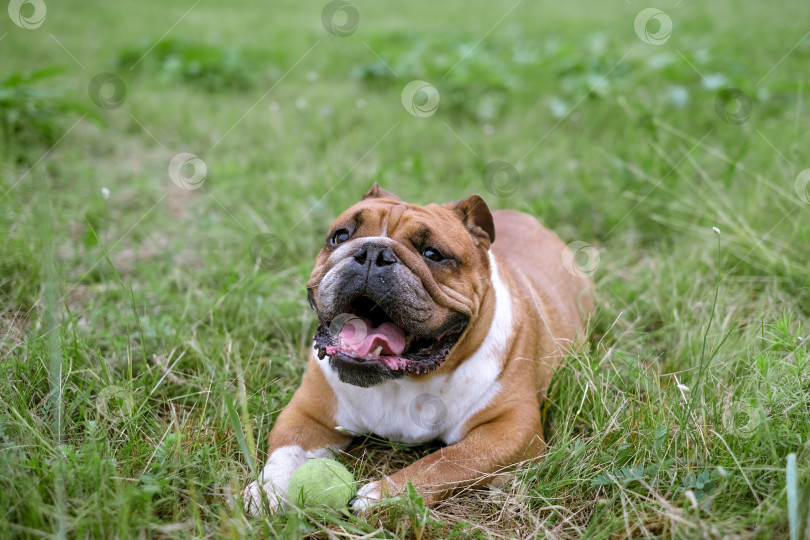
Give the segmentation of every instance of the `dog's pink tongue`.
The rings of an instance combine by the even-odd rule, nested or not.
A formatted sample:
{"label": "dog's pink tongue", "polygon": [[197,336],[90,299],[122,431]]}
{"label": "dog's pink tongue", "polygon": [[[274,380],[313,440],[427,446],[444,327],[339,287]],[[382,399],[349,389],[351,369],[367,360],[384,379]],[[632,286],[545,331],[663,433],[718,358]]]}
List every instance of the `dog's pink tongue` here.
{"label": "dog's pink tongue", "polygon": [[[349,347],[360,357],[364,357],[370,353],[374,356],[387,355],[399,355],[405,350],[405,338],[403,330],[393,323],[387,322],[375,328],[370,325],[368,320],[356,318],[347,322],[341,330],[340,335],[345,345]],[[375,352],[378,348],[382,348],[379,352]]]}

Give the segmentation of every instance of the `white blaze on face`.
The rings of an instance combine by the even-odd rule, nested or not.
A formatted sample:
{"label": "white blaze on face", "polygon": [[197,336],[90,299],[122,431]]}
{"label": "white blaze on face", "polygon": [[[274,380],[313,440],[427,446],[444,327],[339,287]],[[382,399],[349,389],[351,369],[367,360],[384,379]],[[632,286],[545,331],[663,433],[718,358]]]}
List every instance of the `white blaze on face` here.
{"label": "white blaze on face", "polygon": [[397,242],[386,237],[377,236],[371,237],[362,237],[350,240],[340,245],[329,255],[327,264],[332,265],[320,281],[317,288],[317,304],[322,307],[334,306],[336,300],[339,296],[341,284],[343,283],[343,277],[350,269],[355,262],[352,256],[362,245],[370,242],[393,247]]}

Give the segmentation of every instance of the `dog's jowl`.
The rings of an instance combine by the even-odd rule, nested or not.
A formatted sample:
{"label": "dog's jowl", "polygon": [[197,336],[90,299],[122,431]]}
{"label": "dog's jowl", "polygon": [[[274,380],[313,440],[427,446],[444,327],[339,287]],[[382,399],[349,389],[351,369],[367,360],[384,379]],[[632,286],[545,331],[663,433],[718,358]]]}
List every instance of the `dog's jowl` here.
{"label": "dog's jowl", "polygon": [[283,508],[290,476],[306,459],[333,455],[331,450],[346,448],[353,433],[373,433],[397,442],[420,443],[438,439],[447,445],[400,470],[362,486],[351,504],[358,511],[404,490],[410,481],[430,505],[461,488],[485,481],[487,475],[524,459],[540,456],[545,447],[539,408],[555,367],[582,337],[586,320],[592,310],[591,283],[565,267],[565,243],[530,216],[514,211],[491,211],[477,194],[455,203],[421,206],[408,203],[375,185],[362,200],[340,215],[327,235],[307,286],[309,300],[319,319],[313,350],[303,382],[269,434],[269,459],[258,480],[243,490],[245,508],[252,513]]}

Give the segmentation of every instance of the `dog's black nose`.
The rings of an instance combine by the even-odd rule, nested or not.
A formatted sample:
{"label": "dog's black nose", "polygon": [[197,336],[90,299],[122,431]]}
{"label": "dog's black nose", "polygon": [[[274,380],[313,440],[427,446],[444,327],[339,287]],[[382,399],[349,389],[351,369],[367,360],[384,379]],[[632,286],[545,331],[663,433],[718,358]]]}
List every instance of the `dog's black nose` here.
{"label": "dog's black nose", "polygon": [[364,266],[369,262],[373,262],[374,266],[381,267],[397,263],[399,259],[390,247],[385,245],[371,244],[366,244],[358,249],[353,255],[354,260],[360,265]]}

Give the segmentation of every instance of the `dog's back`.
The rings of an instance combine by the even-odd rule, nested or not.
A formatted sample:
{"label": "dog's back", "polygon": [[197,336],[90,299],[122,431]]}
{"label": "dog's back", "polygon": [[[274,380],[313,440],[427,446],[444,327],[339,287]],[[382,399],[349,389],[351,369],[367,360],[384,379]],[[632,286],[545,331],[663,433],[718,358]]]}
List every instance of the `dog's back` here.
{"label": "dog's back", "polygon": [[538,388],[544,389],[549,382],[550,371],[568,351],[572,344],[583,339],[585,322],[593,310],[592,284],[574,264],[573,257],[565,243],[531,216],[517,211],[500,210],[493,212],[496,234],[496,239],[491,249],[515,281],[523,295],[522,299],[540,315],[533,324],[538,326],[533,332],[538,336],[537,350],[532,358],[540,360],[537,365]]}

